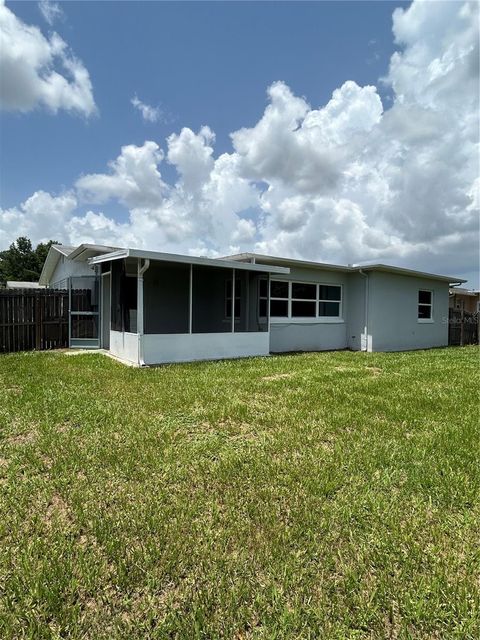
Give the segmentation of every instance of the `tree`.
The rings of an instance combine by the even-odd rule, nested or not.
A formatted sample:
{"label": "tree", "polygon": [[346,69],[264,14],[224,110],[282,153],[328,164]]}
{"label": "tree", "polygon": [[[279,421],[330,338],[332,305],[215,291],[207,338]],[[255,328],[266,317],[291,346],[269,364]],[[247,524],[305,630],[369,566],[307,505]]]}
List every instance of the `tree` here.
{"label": "tree", "polygon": [[23,237],[19,237],[15,242],[10,245],[9,249],[0,252],[0,283],[5,284],[7,280],[28,281],[38,281],[42,268],[51,245],[59,243],[52,240],[46,243],[39,243],[34,250],[30,239]]}

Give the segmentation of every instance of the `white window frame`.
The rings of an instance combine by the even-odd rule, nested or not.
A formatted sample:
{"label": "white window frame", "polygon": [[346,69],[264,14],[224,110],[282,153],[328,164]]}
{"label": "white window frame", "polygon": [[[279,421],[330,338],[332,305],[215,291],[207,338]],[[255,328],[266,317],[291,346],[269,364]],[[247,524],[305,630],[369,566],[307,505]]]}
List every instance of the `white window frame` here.
{"label": "white window frame", "polygon": [[[258,294],[257,298],[258,312],[258,320],[267,320],[269,317],[269,304],[270,296],[269,298],[270,290],[270,281],[268,277],[264,278],[258,278]],[[265,281],[267,288],[267,295],[265,296],[260,295],[260,290],[261,284],[260,286],[261,281]],[[260,301],[265,299],[266,303],[266,315],[261,315],[260,310]]]}
{"label": "white window frame", "polygon": [[[318,294],[319,292],[318,283],[301,281],[299,280],[293,280],[289,282],[289,318],[294,321],[299,319],[303,321],[307,319],[308,320],[314,320],[318,318],[319,305],[318,304]],[[315,316],[293,316],[292,311],[292,303],[295,302],[307,302],[315,304]],[[300,284],[315,285],[315,297],[310,299],[306,298],[301,298],[293,297],[293,284]]]}
{"label": "white window frame", "polygon": [[[417,290],[417,323],[434,323],[434,291],[429,289],[422,288]],[[419,306],[430,306],[430,318],[419,318]],[[430,303],[420,303],[419,296],[420,292],[426,292],[430,293]]]}
{"label": "white window frame", "polygon": [[[339,320],[339,319],[343,320],[343,285],[335,283],[318,283],[317,288],[317,317],[323,320],[324,318],[328,323],[328,321]],[[319,298],[320,286],[334,286],[340,288],[340,300],[327,300]],[[339,316],[320,316],[319,314],[320,302],[339,302]]]}
{"label": "white window frame", "polygon": [[[273,319],[277,321],[285,321],[291,319],[291,281],[286,280],[278,278],[270,278],[268,285],[269,302],[268,303],[268,311],[270,319]],[[288,287],[288,293],[287,297],[279,297],[271,296],[271,282],[282,282],[287,283]],[[278,301],[287,302],[287,316],[272,316],[270,307],[271,305],[271,301]]]}
{"label": "white window frame", "polygon": [[[275,300],[288,301],[288,316],[276,316],[270,315],[270,321],[274,324],[288,323],[311,324],[318,324],[323,323],[327,324],[344,323],[343,312],[343,284],[334,282],[318,282],[306,281],[298,279],[292,280],[287,280],[280,278],[270,278],[270,282],[288,282],[288,298],[279,298],[270,296],[269,300]],[[292,283],[316,285],[316,293],[315,300],[295,298],[294,300],[311,302],[315,302],[315,316],[296,317],[292,317]],[[340,301],[326,300],[319,300],[319,286],[334,286],[340,288]],[[319,302],[339,302],[339,316],[319,316]],[[270,302],[267,309],[270,313]],[[268,292],[270,295],[270,287]]]}

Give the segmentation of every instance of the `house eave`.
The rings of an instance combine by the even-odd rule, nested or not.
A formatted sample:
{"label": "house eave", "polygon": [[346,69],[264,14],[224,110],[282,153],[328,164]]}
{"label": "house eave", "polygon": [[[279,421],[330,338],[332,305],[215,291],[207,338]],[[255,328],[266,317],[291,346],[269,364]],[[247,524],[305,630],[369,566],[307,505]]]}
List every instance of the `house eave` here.
{"label": "house eave", "polygon": [[380,264],[362,265],[354,266],[353,269],[358,271],[360,269],[363,271],[377,271],[401,275],[431,279],[446,282],[450,284],[463,283],[467,282],[467,280],[455,277],[409,269],[401,267],[392,266],[379,263]]}
{"label": "house eave", "polygon": [[291,267],[302,267],[330,271],[336,271],[346,273],[358,273],[360,270],[365,271],[379,271],[406,276],[428,278],[448,282],[449,284],[466,282],[466,280],[456,277],[430,273],[411,269],[378,263],[363,265],[358,264],[352,265],[342,265],[279,257],[247,252],[224,257],[223,259],[235,261],[261,261],[267,264],[280,264],[287,265]]}
{"label": "house eave", "polygon": [[88,259],[89,264],[94,265],[119,259],[132,258],[146,259],[155,261],[172,262],[197,265],[200,266],[210,266],[220,268],[225,268],[268,273],[285,274],[290,274],[290,268],[272,265],[243,263],[226,259],[222,259],[188,256],[168,253],[147,251],[134,249],[123,249],[100,255]]}

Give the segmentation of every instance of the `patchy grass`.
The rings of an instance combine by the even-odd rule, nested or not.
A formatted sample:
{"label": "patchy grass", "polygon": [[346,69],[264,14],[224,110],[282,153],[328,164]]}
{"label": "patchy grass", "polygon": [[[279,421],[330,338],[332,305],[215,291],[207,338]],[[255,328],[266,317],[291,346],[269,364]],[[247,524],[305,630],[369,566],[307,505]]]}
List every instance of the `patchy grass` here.
{"label": "patchy grass", "polygon": [[127,639],[288,639],[480,638],[480,558],[478,350],[472,347],[397,354],[324,353],[181,365],[146,370],[130,369],[100,355],[20,354],[0,357],[0,638],[24,638]]}

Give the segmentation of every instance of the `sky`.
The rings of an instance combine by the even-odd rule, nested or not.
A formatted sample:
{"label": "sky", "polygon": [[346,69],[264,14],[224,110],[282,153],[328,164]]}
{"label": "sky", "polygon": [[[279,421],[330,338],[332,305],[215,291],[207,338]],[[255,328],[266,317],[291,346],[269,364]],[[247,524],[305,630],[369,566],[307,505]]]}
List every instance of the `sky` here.
{"label": "sky", "polygon": [[22,234],[36,242],[54,239],[69,245],[90,242],[196,255],[220,256],[245,251],[345,264],[381,262],[466,278],[470,287],[478,287],[479,231],[479,136],[478,3],[438,1],[338,2],[6,2],[0,4],[0,251]]}

